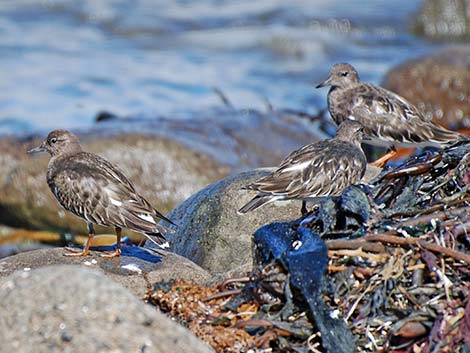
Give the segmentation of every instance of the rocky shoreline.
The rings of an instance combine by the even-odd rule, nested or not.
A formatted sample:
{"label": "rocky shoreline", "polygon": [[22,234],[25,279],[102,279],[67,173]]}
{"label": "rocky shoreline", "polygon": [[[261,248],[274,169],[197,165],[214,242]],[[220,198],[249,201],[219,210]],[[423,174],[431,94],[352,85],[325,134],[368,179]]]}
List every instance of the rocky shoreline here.
{"label": "rocky shoreline", "polygon": [[[432,328],[441,325],[434,315],[422,313],[420,307],[429,307],[430,295],[412,296],[432,285],[434,296],[445,297],[445,291],[452,286],[453,310],[450,316],[458,326],[458,332],[465,332],[462,319],[467,289],[460,277],[470,263],[464,226],[469,224],[470,214],[466,209],[470,146],[465,144],[447,149],[431,158],[426,154],[409,160],[392,170],[385,170],[369,179],[371,200],[359,187],[349,187],[340,198],[326,198],[318,210],[295,221],[287,221],[300,217],[299,205],[275,205],[247,220],[246,229],[240,227],[242,218],[229,225],[226,218],[233,213],[220,205],[243,202],[239,189],[240,180],[255,177],[266,170],[240,173],[217,182],[194,196],[173,211],[174,216],[180,215],[182,230],[174,235],[175,248],[185,256],[124,244],[121,258],[105,259],[98,256],[107,247],[93,248],[93,255],[82,258],[64,257],[62,248],[38,250],[8,257],[0,261],[0,291],[3,301],[21,309],[1,314],[10,320],[11,330],[0,330],[12,347],[22,347],[26,336],[38,346],[57,351],[99,346],[114,347],[118,352],[145,347],[145,352],[186,351],[212,351],[201,343],[189,348],[195,338],[183,328],[173,329],[174,324],[143,303],[143,297],[183,324],[217,351],[243,352],[247,349],[288,346],[304,352],[311,334],[320,329],[323,343],[317,338],[313,341],[340,352],[353,352],[354,345],[366,346],[372,331],[378,345],[418,344],[428,333],[433,340]],[[130,325],[134,329],[146,327],[126,342],[112,333]],[[386,320],[391,314],[400,326],[375,329],[374,322]],[[351,318],[349,326],[330,317],[336,309]],[[446,340],[460,344],[462,336],[449,329],[445,334]],[[292,245],[297,237],[311,250],[297,253]],[[378,294],[390,296],[392,308],[374,301]],[[429,308],[441,315],[446,309],[445,300]],[[348,281],[349,295],[333,300],[342,290],[343,281]],[[405,319],[396,313],[399,303],[407,307]],[[220,213],[212,219],[202,217],[215,208]],[[444,240],[439,243],[433,235],[439,227]],[[393,333],[396,339],[384,340],[383,330]],[[439,259],[445,267],[441,274],[435,265]],[[236,345],[231,338],[236,333],[241,341]],[[157,329],[165,333],[165,340],[155,333]],[[31,291],[40,291],[40,297],[31,297]],[[264,310],[263,303],[278,309]],[[220,323],[235,315],[238,320]],[[387,287],[392,277],[400,280]],[[314,320],[305,321],[314,310]],[[305,311],[306,302],[314,309]],[[370,335],[364,334],[364,321]],[[272,223],[260,228],[257,223]],[[106,334],[96,327],[106,327]],[[416,334],[409,325],[419,328]],[[418,272],[424,277],[414,278]],[[399,267],[388,268],[399,262]],[[301,294],[292,295],[294,289]]]}
{"label": "rocky shoreline", "polygon": [[[173,294],[182,288],[172,287],[176,280],[206,289],[234,276],[248,276],[251,281],[258,264],[253,253],[253,234],[266,224],[296,220],[300,217],[300,202],[274,203],[243,217],[236,212],[252,195],[240,187],[267,171],[252,167],[276,165],[288,151],[322,137],[305,128],[307,122],[292,114],[284,112],[246,112],[231,110],[233,118],[232,126],[220,125],[214,117],[204,123],[157,121],[152,122],[130,119],[122,126],[129,126],[129,130],[107,132],[101,135],[83,133],[85,149],[102,155],[120,166],[147,199],[179,225],[178,231],[168,238],[173,243],[172,253],[157,252],[149,246],[144,248],[128,245],[123,246],[123,256],[110,260],[99,257],[98,252],[84,258],[63,258],[61,248],[41,249],[0,259],[0,300],[5,303],[0,310],[2,350],[28,352],[44,351],[53,352],[213,352],[211,348],[199,340],[189,330],[171,320],[180,318],[193,333],[198,331],[190,316],[174,313],[171,319],[141,301],[145,294],[151,302],[160,303],[162,286]],[[360,296],[355,285],[365,285],[369,277],[383,272],[388,259],[402,256],[414,270],[426,268],[432,286],[444,285],[443,278],[432,265],[435,255],[450,268],[450,258],[457,269],[465,272],[467,240],[463,239],[468,225],[467,213],[458,213],[463,225],[451,223],[450,213],[437,214],[443,210],[429,203],[430,216],[418,224],[396,226],[392,236],[363,242],[348,238],[328,241],[330,274],[339,283],[336,273],[344,273],[356,299]],[[39,139],[8,139],[0,139],[0,223],[18,227],[85,234],[85,224],[80,220],[59,209],[44,180],[47,157],[31,158],[23,153]],[[408,98],[443,125],[452,128],[464,129],[469,127],[469,106],[468,47],[447,49],[429,57],[411,61],[391,71],[385,80],[385,86]],[[468,163],[460,163],[467,150],[461,156],[446,155],[447,167],[454,162],[447,179],[431,158],[412,159],[388,179],[385,171],[377,180],[377,169],[365,181],[388,186],[386,191],[378,189],[374,196],[385,204],[379,212],[385,218],[412,215],[419,192],[425,192],[426,174],[439,175],[445,184],[443,204],[459,209],[458,201],[466,202],[465,193],[457,197],[469,184]],[[448,232],[459,237],[459,249],[439,254],[448,244],[448,237],[436,245],[430,234],[442,226],[432,223],[433,215],[441,217]],[[360,236],[357,222],[351,220],[342,234]],[[343,209],[334,202],[327,205],[335,218],[339,211],[350,215],[352,209]],[[464,304],[459,295],[453,316],[462,315]],[[381,245],[396,239],[406,239],[397,248]],[[146,130],[158,131],[152,134],[133,133],[147,123]],[[424,257],[403,255],[401,246]],[[462,293],[466,293],[457,277],[453,277],[454,285]],[[413,234],[423,235],[423,228],[427,238],[413,242]],[[201,295],[192,304],[205,309]],[[343,310],[352,304],[331,300]],[[111,121],[97,124],[104,130],[113,126]],[[169,130],[176,137],[173,141],[163,137]],[[286,331],[276,326],[276,334],[281,337]],[[327,215],[323,214],[308,222],[313,224]],[[425,324],[437,325],[433,315]],[[438,73],[429,80],[430,67]],[[400,195],[395,188],[400,185],[406,191]],[[372,229],[377,220],[372,217],[368,225]],[[226,160],[216,152],[223,149],[226,153]],[[380,289],[381,285],[377,276],[372,278]],[[451,189],[453,175],[457,187]],[[424,325],[424,333],[430,333],[430,328]],[[365,344],[366,339],[360,335],[359,342]],[[383,236],[385,222],[379,234]],[[109,231],[97,228],[98,233]]]}

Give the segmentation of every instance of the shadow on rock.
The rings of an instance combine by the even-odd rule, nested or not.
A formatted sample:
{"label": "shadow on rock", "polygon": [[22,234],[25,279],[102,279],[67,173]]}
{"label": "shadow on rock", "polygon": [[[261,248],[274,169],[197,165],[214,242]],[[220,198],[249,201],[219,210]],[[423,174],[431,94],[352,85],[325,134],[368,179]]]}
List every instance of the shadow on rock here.
{"label": "shadow on rock", "polygon": [[[155,264],[162,261],[162,256],[157,254],[153,251],[136,246],[121,245],[121,261],[124,262],[126,261],[126,257],[137,259],[147,262]],[[102,253],[107,252],[114,251],[116,246],[93,246],[89,248],[92,251],[97,251]],[[81,248],[80,246],[76,248]]]}

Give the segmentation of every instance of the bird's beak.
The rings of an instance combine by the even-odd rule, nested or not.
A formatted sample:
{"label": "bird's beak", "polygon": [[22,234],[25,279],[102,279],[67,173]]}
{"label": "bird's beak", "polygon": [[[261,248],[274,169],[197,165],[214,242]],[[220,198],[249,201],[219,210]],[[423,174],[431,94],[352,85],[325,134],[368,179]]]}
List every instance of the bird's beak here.
{"label": "bird's beak", "polygon": [[333,78],[329,77],[327,79],[316,86],[317,89],[320,88],[331,85],[331,81],[332,79]]}
{"label": "bird's beak", "polygon": [[41,145],[35,148],[28,150],[27,153],[30,154],[34,153],[43,152],[45,151],[45,141],[41,143]]}

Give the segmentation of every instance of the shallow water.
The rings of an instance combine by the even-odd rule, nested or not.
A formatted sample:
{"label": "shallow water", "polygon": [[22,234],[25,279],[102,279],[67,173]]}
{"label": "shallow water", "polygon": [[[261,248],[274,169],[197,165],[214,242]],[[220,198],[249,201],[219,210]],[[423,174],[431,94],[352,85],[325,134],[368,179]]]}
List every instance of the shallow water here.
{"label": "shallow water", "polygon": [[421,55],[433,49],[433,45],[411,35],[407,31],[411,17],[421,3],[417,0],[340,1],[336,0],[256,0],[229,1],[207,0],[155,1],[91,0],[78,2],[65,0],[16,0],[0,2],[0,134],[42,133],[53,128],[90,128],[98,111],[105,110],[128,116],[163,116],[170,119],[195,119],[223,104],[213,89],[219,87],[237,108],[264,109],[268,100],[274,107],[292,108],[313,112],[325,106],[326,89],[316,91],[311,85],[324,79],[332,62],[347,61],[356,66],[363,79],[378,83],[389,68],[407,59]]}

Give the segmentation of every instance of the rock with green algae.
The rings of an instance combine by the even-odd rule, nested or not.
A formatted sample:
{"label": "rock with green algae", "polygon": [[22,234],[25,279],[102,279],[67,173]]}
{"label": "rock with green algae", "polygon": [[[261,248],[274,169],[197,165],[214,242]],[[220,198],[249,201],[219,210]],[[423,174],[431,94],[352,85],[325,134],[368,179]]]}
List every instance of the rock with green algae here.
{"label": "rock with green algae", "polygon": [[61,352],[90,353],[107,352],[124,353],[131,352],[162,353],[166,352],[209,353],[213,351],[187,330],[137,298],[128,290],[96,271],[81,266],[59,265],[28,271],[20,271],[0,280],[0,331],[1,351],[29,353],[38,352]]}

